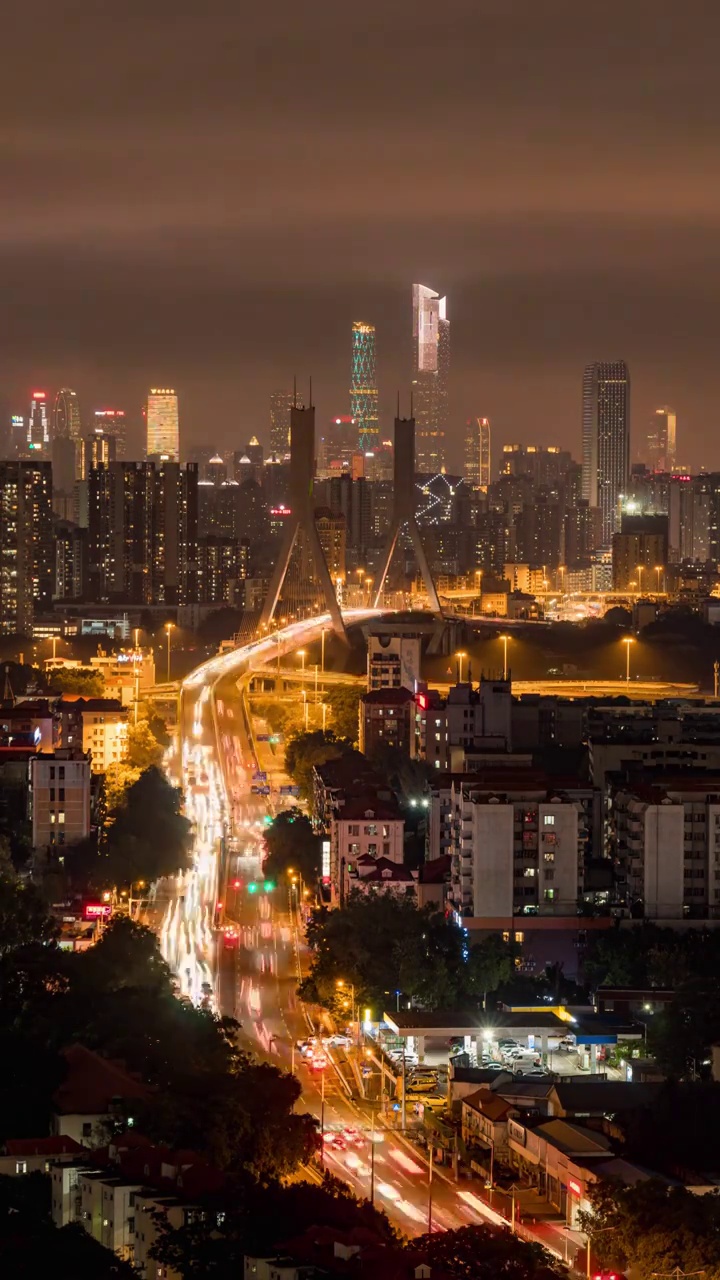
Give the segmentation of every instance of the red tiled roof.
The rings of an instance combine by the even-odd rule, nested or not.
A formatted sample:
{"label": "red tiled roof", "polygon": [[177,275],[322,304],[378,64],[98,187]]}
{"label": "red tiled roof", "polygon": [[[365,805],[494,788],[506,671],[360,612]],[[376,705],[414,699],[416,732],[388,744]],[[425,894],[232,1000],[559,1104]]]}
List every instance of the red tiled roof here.
{"label": "red tiled roof", "polygon": [[68,1066],[67,1076],[55,1092],[54,1105],[59,1114],[75,1114],[86,1115],[105,1114],[114,1098],[133,1099],[147,1099],[151,1092],[148,1086],[128,1073],[123,1068],[82,1045],[76,1043],[61,1052]]}
{"label": "red tiled roof", "polygon": [[444,882],[449,875],[451,868],[451,859],[448,853],[425,863],[420,870],[420,881],[424,884],[440,884]]}
{"label": "red tiled roof", "polygon": [[406,704],[414,699],[414,694],[405,687],[398,688],[383,688],[371,691],[364,695],[361,699],[362,705],[386,705],[393,706]]}
{"label": "red tiled roof", "polygon": [[87,1150],[74,1139],[66,1135],[34,1138],[8,1139],[4,1145],[5,1154],[9,1156],[21,1157],[34,1156],[57,1156],[67,1154],[83,1153]]}
{"label": "red tiled roof", "polygon": [[368,821],[377,820],[402,820],[402,814],[397,806],[373,795],[366,794],[347,799],[334,815],[337,821],[359,820],[364,819],[369,814]]}
{"label": "red tiled roof", "polygon": [[504,1099],[493,1093],[488,1089],[481,1089],[463,1098],[463,1102],[494,1121],[501,1119],[512,1109],[512,1105]]}

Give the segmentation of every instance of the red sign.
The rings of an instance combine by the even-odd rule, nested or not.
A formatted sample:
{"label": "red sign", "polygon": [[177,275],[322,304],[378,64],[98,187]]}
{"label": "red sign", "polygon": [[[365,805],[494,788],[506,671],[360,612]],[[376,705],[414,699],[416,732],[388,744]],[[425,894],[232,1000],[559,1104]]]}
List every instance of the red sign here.
{"label": "red sign", "polygon": [[570,1179],[567,1184],[568,1191],[579,1198],[581,1198],[583,1194],[583,1188],[577,1181]]}
{"label": "red sign", "polygon": [[101,918],[109,918],[112,913],[112,905],[109,903],[102,903],[90,902],[83,905],[83,917],[87,920],[91,920]]}

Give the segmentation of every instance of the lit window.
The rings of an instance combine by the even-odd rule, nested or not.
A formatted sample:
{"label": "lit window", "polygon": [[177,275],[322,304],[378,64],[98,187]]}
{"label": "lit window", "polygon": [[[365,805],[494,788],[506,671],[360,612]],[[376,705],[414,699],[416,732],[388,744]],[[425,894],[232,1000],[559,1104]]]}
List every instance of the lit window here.
{"label": "lit window", "polygon": [[543,821],[545,826],[551,826],[555,825],[555,816],[551,814],[545,814]]}

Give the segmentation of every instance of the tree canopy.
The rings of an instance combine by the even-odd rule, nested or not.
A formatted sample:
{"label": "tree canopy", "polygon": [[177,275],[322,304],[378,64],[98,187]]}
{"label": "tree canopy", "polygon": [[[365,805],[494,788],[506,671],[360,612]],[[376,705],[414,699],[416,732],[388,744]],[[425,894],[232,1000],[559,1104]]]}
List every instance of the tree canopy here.
{"label": "tree canopy", "polygon": [[334,733],[340,738],[344,739],[353,744],[357,743],[359,731],[359,701],[364,692],[363,685],[328,685],[322,698],[329,707],[332,714],[332,725]]}
{"label": "tree canopy", "polygon": [[182,798],[180,790],[171,786],[157,767],[149,767],[129,787],[119,808],[115,811],[105,846],[101,852],[102,876],[106,884],[127,884],[140,879],[151,881],[187,869],[190,859],[191,825],[181,812]]}
{"label": "tree canopy", "polygon": [[495,1280],[498,1276],[506,1280],[559,1280],[568,1272],[541,1244],[521,1240],[507,1229],[483,1224],[438,1232],[415,1239],[407,1246],[412,1252],[426,1258],[432,1269],[436,1267],[453,1280]]}
{"label": "tree canopy", "polygon": [[102,697],[105,692],[105,682],[102,674],[91,668],[59,668],[52,671],[49,677],[48,686],[50,693],[59,694],[68,693],[81,695],[87,697]]}
{"label": "tree canopy", "polygon": [[336,759],[353,750],[352,743],[338,736],[332,731],[315,730],[294,735],[287,744],[285,754],[285,766],[288,773],[294,780],[300,790],[301,797],[306,800],[310,800],[313,792],[312,777],[313,766],[322,764],[331,759]]}
{"label": "tree canopy", "polygon": [[637,1280],[649,1280],[655,1274],[668,1274],[678,1267],[687,1274],[702,1271],[711,1278],[720,1274],[720,1197],[716,1195],[695,1195],[683,1187],[666,1185],[655,1179],[628,1186],[603,1181],[591,1189],[592,1212],[580,1214],[581,1227],[592,1235],[592,1256],[603,1269],[624,1270],[630,1267]]}
{"label": "tree canopy", "polygon": [[279,813],[263,834],[267,852],[263,864],[265,875],[271,879],[277,879],[292,868],[298,871],[307,882],[313,883],[317,880],[321,867],[321,843],[306,815],[297,807]]}

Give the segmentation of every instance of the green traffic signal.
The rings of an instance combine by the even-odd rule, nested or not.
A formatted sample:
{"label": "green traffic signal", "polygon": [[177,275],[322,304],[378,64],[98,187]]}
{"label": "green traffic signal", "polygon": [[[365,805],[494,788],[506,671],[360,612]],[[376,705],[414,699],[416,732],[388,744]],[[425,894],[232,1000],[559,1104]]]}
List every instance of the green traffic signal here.
{"label": "green traffic signal", "polygon": [[275,889],[275,882],[270,880],[264,882],[264,891],[269,892]]}
{"label": "green traffic signal", "polygon": [[273,820],[271,816],[266,814],[263,819],[263,825],[267,826],[271,825]]}
{"label": "green traffic signal", "polygon": [[253,894],[257,892],[258,885],[254,882],[249,882],[247,887],[248,893]]}

